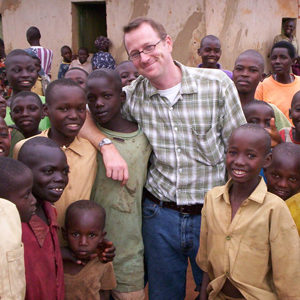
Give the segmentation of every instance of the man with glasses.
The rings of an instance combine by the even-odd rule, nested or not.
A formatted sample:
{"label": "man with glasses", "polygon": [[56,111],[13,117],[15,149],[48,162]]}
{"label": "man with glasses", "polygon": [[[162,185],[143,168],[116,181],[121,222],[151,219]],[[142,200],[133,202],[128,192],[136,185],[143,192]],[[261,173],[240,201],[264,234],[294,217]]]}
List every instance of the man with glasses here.
{"label": "man with glasses", "polygon": [[138,123],[149,140],[153,150],[147,181],[143,209],[143,233],[149,285],[149,299],[185,299],[185,281],[188,258],[191,262],[194,278],[198,287],[201,283],[201,272],[195,263],[195,259],[199,245],[199,237],[202,207],[205,193],[213,187],[225,183],[225,172],[224,155],[227,141],[232,130],[245,122],[237,92],[231,80],[222,72],[207,69],[189,68],[173,60],[171,53],[173,44],[171,37],[167,34],[163,26],[153,20],[145,18],[138,18],[129,23],[124,29],[124,42],[129,58],[134,64],[141,76],[125,89],[126,101],[123,107],[124,116],[129,119]]}

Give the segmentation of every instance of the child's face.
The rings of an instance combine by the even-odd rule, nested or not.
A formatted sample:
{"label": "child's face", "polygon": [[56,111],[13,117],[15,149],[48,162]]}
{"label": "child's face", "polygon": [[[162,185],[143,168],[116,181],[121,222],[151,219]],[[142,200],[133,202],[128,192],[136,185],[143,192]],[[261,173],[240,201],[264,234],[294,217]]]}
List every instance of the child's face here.
{"label": "child's face", "polygon": [[259,133],[251,131],[248,135],[247,130],[238,130],[234,132],[229,141],[228,150],[226,156],[226,165],[229,176],[230,175],[234,182],[241,183],[251,183],[252,181],[256,181],[261,169],[262,168],[268,166],[270,162],[270,156],[265,154],[265,144],[262,137]]}
{"label": "child's face", "polygon": [[33,193],[38,201],[47,201],[53,203],[59,200],[68,182],[68,177],[69,169],[65,155],[61,149],[42,145],[38,145],[34,151],[31,158],[31,163],[30,167],[32,171],[34,183],[33,188]]}
{"label": "child's face", "polygon": [[272,108],[268,107],[265,105],[253,105],[250,107],[246,109],[248,110],[244,111],[247,122],[250,123],[256,124],[263,128],[270,128],[270,123],[271,119],[275,117]]}
{"label": "child's face", "polygon": [[290,68],[293,62],[291,57],[289,56],[288,49],[284,48],[274,48],[271,54],[271,63],[272,69],[274,73],[280,75],[289,74],[290,72]]}
{"label": "child's face", "polygon": [[34,196],[32,195],[33,179],[32,173],[28,170],[21,175],[17,178],[16,179],[16,189],[12,192],[11,192],[9,196],[9,200],[15,204],[19,212],[20,216],[22,222],[28,222],[31,218],[34,213],[35,215],[36,207],[36,200]]}
{"label": "child's face", "polygon": [[89,56],[89,55],[86,51],[81,49],[82,50],[79,50],[78,54],[78,58],[81,64],[85,63],[87,60]]}
{"label": "child's face", "polygon": [[87,84],[87,96],[89,108],[96,122],[100,124],[104,124],[108,125],[114,122],[116,118],[120,115],[121,101],[120,96],[120,92],[116,88],[115,84],[112,80],[105,77],[95,78],[89,80]]}
{"label": "child's face", "polygon": [[294,157],[288,156],[290,157],[277,157],[277,155],[273,155],[272,162],[270,166],[264,171],[267,181],[268,191],[278,196],[284,200],[286,200],[292,196],[300,191],[300,181],[299,164]]}
{"label": "child's face", "polygon": [[25,91],[30,91],[34,85],[37,79],[38,75],[34,62],[34,61],[31,57],[24,55],[19,55],[12,58],[10,63],[6,70],[7,74],[7,78],[9,82],[9,84],[12,88],[14,92]]}
{"label": "child's face", "polygon": [[11,112],[11,117],[13,121],[14,121],[16,125],[24,135],[26,137],[33,135],[38,133],[38,129],[40,121],[42,117],[42,107],[34,96],[29,96],[23,97],[18,97],[14,100]]}
{"label": "child's face", "polygon": [[288,21],[287,23],[286,21],[283,27],[284,34],[288,37],[291,37],[293,34],[295,27],[295,23],[292,21]]}
{"label": "child's face", "polygon": [[219,41],[217,40],[205,39],[202,46],[198,51],[198,55],[202,57],[202,63],[206,66],[210,68],[216,68],[217,62],[219,61],[221,54],[221,46]]}
{"label": "child's face", "polygon": [[233,72],[233,80],[239,93],[247,93],[254,92],[257,86],[262,79],[262,74],[263,70],[260,62],[258,58],[248,55],[242,55],[236,60]]}
{"label": "child's face", "polygon": [[0,95],[0,117],[5,118],[6,114],[6,100],[2,97],[4,96]]}
{"label": "child's face", "polygon": [[72,61],[72,51],[68,48],[63,48],[62,51],[61,55],[62,55],[64,61],[69,63],[70,62]]}
{"label": "child's face", "polygon": [[292,120],[293,123],[295,127],[296,132],[300,132],[300,95],[298,94],[295,96],[293,96],[297,98],[293,101],[293,104],[290,110],[289,111],[289,115]]}
{"label": "child's face", "polygon": [[73,253],[75,254],[76,258],[84,260],[89,258],[91,254],[95,253],[99,243],[101,243],[104,237],[102,226],[102,222],[99,218],[99,214],[92,210],[78,210],[73,212],[72,217],[67,223],[69,228],[66,228],[65,236],[68,242],[68,244]]}
{"label": "child's face", "polygon": [[77,69],[73,69],[75,70],[70,70],[65,74],[65,78],[68,78],[79,84],[81,88],[82,87],[84,90],[86,87],[87,77],[85,73],[84,72]]}
{"label": "child's face", "polygon": [[77,136],[85,120],[86,116],[86,99],[84,91],[80,87],[70,86],[57,86],[57,89],[53,93],[51,103],[46,105],[45,113],[49,117],[51,124],[51,133],[54,140],[59,141],[64,141],[65,139],[74,138]]}
{"label": "child's face", "polygon": [[119,74],[121,78],[122,83],[122,87],[128,85],[139,76],[139,74],[136,68],[132,62],[126,62],[116,68],[116,70]]}
{"label": "child's face", "polygon": [[3,118],[0,117],[0,156],[5,156],[6,158],[9,154],[10,148],[10,137],[8,128]]}

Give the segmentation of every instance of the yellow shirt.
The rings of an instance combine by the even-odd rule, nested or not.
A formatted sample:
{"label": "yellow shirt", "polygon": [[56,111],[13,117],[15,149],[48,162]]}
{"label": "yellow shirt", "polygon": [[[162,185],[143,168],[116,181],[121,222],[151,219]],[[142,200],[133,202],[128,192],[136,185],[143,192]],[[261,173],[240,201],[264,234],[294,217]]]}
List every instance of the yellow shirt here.
{"label": "yellow shirt", "polygon": [[[67,157],[67,161],[70,169],[69,176],[69,182],[64,191],[60,199],[55,204],[58,216],[58,225],[64,227],[65,211],[70,204],[78,200],[89,200],[93,184],[96,176],[97,166],[97,161],[96,159],[97,151],[93,145],[88,141],[79,137],[75,137],[74,141],[67,147],[61,147]],[[27,139],[21,141],[16,144],[13,153],[13,157],[16,158],[21,147]],[[49,129],[36,136],[41,136],[48,137]],[[60,242],[63,242],[60,234]]]}
{"label": "yellow shirt", "polygon": [[278,197],[268,192],[263,178],[260,183],[249,197],[242,204],[231,222],[231,207],[229,197],[229,189],[232,183],[230,179],[225,186],[216,187],[207,193],[202,213],[200,240],[200,246],[197,256],[197,262],[201,269],[207,272],[211,281],[208,286],[209,299],[216,299],[227,278],[240,291],[247,300],[261,299],[265,300],[286,299],[300,299],[300,242],[295,224],[284,201]]}
{"label": "yellow shirt", "polygon": [[299,236],[300,236],[300,193],[298,193],[286,200],[285,202],[287,205],[289,209],[297,227]]}
{"label": "yellow shirt", "polygon": [[25,289],[26,283],[25,279],[24,256],[23,244],[21,240],[22,231],[20,217],[17,209],[15,205],[7,200],[0,198],[0,299],[11,300],[23,300],[25,296]]}

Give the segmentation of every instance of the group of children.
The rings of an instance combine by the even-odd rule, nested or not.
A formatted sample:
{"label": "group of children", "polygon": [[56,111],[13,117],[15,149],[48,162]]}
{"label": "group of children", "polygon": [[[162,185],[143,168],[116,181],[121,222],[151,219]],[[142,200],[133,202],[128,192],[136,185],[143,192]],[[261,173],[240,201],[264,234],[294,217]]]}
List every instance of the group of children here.
{"label": "group of children", "polygon": [[[13,91],[7,107],[0,101],[0,187],[0,206],[0,250],[7,254],[6,260],[1,256],[1,269],[6,282],[0,292],[1,298],[32,299],[107,299],[111,296],[115,299],[144,299],[144,269],[142,231],[142,196],[151,148],[145,136],[136,124],[121,117],[122,102],[126,99],[121,87],[129,84],[140,75],[131,61],[121,62],[115,70],[103,69],[90,72],[79,66],[71,67],[72,51],[66,45],[61,50],[64,60],[60,70],[61,78],[50,83],[43,98],[30,91],[36,82],[38,70],[32,57],[23,50],[14,50],[6,58],[7,79]],[[215,188],[207,193],[202,214],[200,246],[197,258],[198,264],[205,273],[203,277],[200,299],[299,299],[300,259],[299,235],[300,231],[300,146],[300,91],[293,96],[289,114],[294,126],[274,107],[265,102],[254,100],[255,89],[263,77],[264,61],[260,54],[252,49],[242,53],[236,60],[233,72],[226,72],[236,85],[244,113],[248,123],[232,132],[226,155],[227,171],[230,179],[225,186]],[[129,180],[124,186],[106,177],[102,156],[88,141],[80,137],[80,131],[85,121],[87,107],[98,128],[110,138],[127,163],[130,175]],[[199,54],[204,58],[201,67],[222,68],[217,63],[221,53],[220,41],[213,36],[208,36],[201,43]],[[89,52],[81,49],[78,63],[85,64]],[[22,225],[16,215],[16,207],[19,213]]]}

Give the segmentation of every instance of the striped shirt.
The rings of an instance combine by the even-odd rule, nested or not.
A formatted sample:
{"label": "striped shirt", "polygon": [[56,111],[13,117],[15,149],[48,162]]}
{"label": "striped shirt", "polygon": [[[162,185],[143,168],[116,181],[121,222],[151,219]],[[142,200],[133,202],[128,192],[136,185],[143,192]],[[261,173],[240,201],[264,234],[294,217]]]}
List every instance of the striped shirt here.
{"label": "striped shirt", "polygon": [[49,75],[50,74],[51,66],[53,58],[53,51],[49,49],[39,46],[31,46],[31,50],[32,48],[33,50],[40,59],[41,61],[41,66],[47,75]]}
{"label": "striped shirt", "polygon": [[181,68],[182,74],[181,88],[178,98],[172,106],[165,97],[160,96],[156,88],[152,86],[148,79],[141,76],[130,85],[124,88],[127,98],[123,108],[123,114],[128,119],[137,122],[147,137],[153,149],[146,187],[154,196],[163,201],[173,201],[180,205],[203,203],[206,192],[216,186],[223,185],[226,180],[226,170],[224,161],[227,142],[232,130],[246,122],[235,86],[225,73],[212,69],[203,69],[187,67],[175,62]]}

